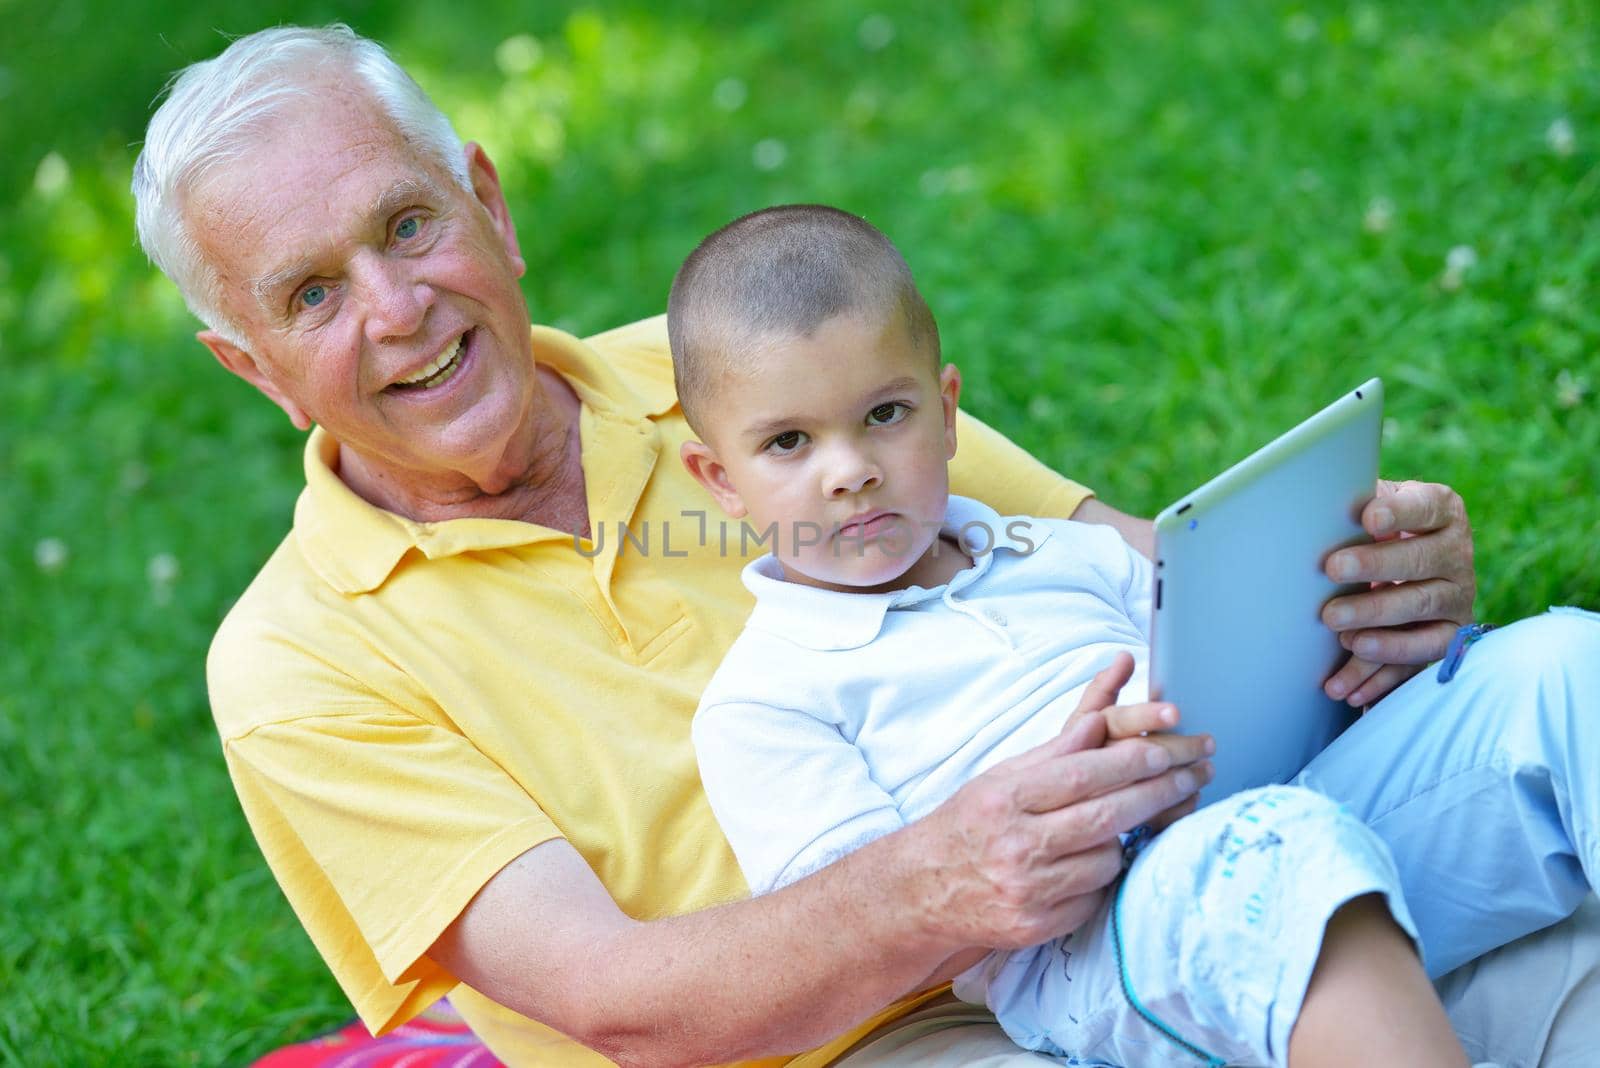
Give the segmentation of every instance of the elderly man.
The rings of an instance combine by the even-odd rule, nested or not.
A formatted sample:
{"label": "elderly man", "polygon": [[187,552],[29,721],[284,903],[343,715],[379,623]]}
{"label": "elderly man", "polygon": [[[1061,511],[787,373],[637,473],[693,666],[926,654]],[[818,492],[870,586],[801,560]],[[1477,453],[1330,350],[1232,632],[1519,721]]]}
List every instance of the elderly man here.
{"label": "elderly man", "polygon": [[[443,116],[377,46],[340,28],[265,30],[186,70],[153,120],[134,178],[141,241],[205,323],[199,340],[310,434],[294,528],[222,625],[208,665],[214,713],[244,811],[296,912],[370,1029],[394,1028],[447,992],[496,1054],[514,1064],[697,1063],[810,1052],[790,1063],[823,1064],[855,1044],[851,1064],[1026,1061],[980,1013],[917,989],[936,964],[965,947],[1035,944],[1081,923],[1120,868],[1115,833],[1184,812],[1207,769],[1187,739],[1107,741],[1103,719],[983,775],[931,816],[778,893],[750,900],[700,790],[686,729],[699,691],[746,614],[739,545],[706,531],[698,488],[672,459],[686,435],[658,320],[583,340],[531,325],[517,280],[526,268],[493,164],[479,145],[460,145]],[[1327,566],[1342,579],[1409,581],[1330,604],[1327,615],[1357,655],[1327,683],[1331,694],[1370,704],[1435,656],[1471,609],[1470,533],[1458,499],[1444,486],[1388,486],[1363,517],[1373,533],[1419,535],[1334,554]],[[954,483],[1000,509],[1106,522],[1146,546],[1149,524],[1115,512],[968,419]],[[1504,857],[1519,909],[1451,949],[1463,959],[1559,919],[1588,891],[1582,872],[1544,862],[1576,853],[1563,838],[1525,845],[1539,879],[1516,880],[1521,855]],[[1424,723],[1349,739],[1368,766],[1393,770],[1452,754],[1450,730]],[[1329,781],[1359,813],[1380,803],[1377,785]],[[1454,876],[1401,864],[1411,881]],[[1504,644],[1510,658],[1554,637]],[[1504,775],[1486,787],[1520,800]]]}

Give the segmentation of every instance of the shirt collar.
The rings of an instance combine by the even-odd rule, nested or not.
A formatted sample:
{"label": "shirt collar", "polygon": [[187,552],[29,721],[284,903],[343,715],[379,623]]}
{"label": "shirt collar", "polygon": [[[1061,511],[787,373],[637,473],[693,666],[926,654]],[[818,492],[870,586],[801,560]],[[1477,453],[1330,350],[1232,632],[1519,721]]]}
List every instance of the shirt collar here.
{"label": "shirt collar", "polygon": [[843,593],[785,581],[779,562],[772,554],[756,559],[745,567],[741,578],[758,602],[746,625],[818,651],[835,651],[862,647],[876,639],[890,610],[910,607],[943,594],[946,589],[959,590],[981,579],[1000,552],[1028,555],[1049,538],[1049,526],[1023,517],[1003,517],[986,505],[972,499],[950,495],[941,533],[960,538],[967,549],[975,554],[973,565],[957,574],[948,585],[929,590],[917,586],[885,593]]}
{"label": "shirt collar", "polygon": [[[340,444],[320,426],[309,435],[304,456],[306,486],[296,503],[293,536],[311,568],[332,587],[344,594],[366,593],[381,586],[413,549],[430,559],[572,537],[571,533],[511,519],[465,518],[434,522],[416,521],[372,505],[349,489],[335,472]],[[671,410],[676,404],[670,365],[649,348],[650,329],[660,325],[651,320],[592,338],[592,344],[550,327],[532,327],[534,361],[561,373],[592,417],[634,424],[654,440],[650,420]],[[627,382],[609,364],[614,356],[620,365],[637,364]],[[586,450],[582,458],[586,476],[606,457],[591,457]]]}

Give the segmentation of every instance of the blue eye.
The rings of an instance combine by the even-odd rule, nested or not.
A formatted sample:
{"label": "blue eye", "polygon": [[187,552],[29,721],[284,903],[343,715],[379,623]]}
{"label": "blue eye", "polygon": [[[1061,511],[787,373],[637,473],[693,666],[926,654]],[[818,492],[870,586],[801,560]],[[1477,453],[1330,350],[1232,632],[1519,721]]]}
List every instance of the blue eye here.
{"label": "blue eye", "polygon": [[401,240],[407,240],[417,235],[420,229],[420,220],[413,215],[401,221],[396,228],[396,237]]}
{"label": "blue eye", "polygon": [[325,286],[319,285],[313,285],[302,292],[301,300],[305,307],[315,307],[323,302],[327,296],[327,290]]}

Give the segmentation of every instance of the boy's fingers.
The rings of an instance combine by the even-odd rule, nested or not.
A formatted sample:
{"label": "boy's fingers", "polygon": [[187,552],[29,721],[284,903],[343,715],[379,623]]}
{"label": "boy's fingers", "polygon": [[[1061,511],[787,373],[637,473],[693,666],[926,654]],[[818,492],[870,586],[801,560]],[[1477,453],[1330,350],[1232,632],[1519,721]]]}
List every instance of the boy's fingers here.
{"label": "boy's fingers", "polygon": [[1146,702],[1141,704],[1113,706],[1104,710],[1108,736],[1113,739],[1129,738],[1150,732],[1171,730],[1179,723],[1179,714],[1176,707],[1167,702]]}
{"label": "boy's fingers", "polygon": [[1120,691],[1131,677],[1134,666],[1133,656],[1125,652],[1119,652],[1109,666],[1095,675],[1086,688],[1072,716],[1068,718],[1068,722],[1085,712],[1102,710],[1114,705]]}

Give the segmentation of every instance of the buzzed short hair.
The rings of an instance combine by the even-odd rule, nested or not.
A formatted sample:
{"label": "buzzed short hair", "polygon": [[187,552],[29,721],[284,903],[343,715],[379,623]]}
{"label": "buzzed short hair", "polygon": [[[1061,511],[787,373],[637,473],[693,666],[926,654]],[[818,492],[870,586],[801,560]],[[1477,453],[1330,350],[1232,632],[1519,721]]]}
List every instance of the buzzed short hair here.
{"label": "buzzed short hair", "polygon": [[848,313],[901,314],[913,345],[928,352],[935,369],[941,359],[937,326],[904,258],[885,235],[857,215],[823,205],[789,205],[768,208],[740,217],[705,238],[687,258],[674,279],[668,302],[668,329],[679,401],[692,428],[701,433],[700,418],[722,372],[748,370],[756,366],[764,339],[805,337],[834,316]]}

